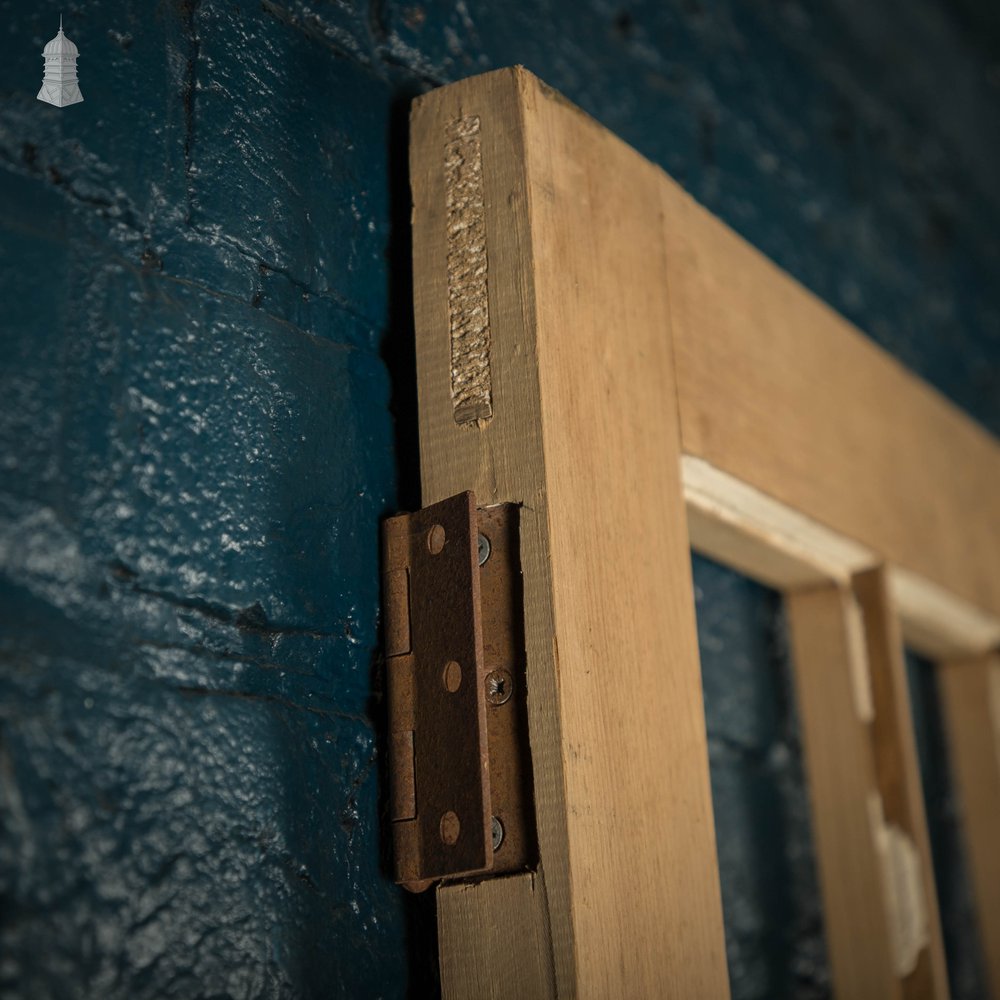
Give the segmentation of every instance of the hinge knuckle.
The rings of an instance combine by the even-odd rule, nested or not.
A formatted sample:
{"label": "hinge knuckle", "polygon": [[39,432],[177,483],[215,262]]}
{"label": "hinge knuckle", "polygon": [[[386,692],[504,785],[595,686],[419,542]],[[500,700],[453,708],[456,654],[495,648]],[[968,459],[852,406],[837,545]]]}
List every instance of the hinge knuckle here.
{"label": "hinge knuckle", "polygon": [[396,656],[410,652],[409,583],[407,569],[399,569],[389,570],[383,574],[384,610],[384,648],[386,657]]}
{"label": "hinge knuckle", "polygon": [[390,799],[391,817],[394,822],[413,819],[416,814],[416,804],[414,758],[415,753],[414,734],[411,730],[391,733],[390,782]]}
{"label": "hinge knuckle", "polygon": [[413,731],[415,726],[414,658],[411,653],[399,656],[389,657],[386,662],[387,678],[388,710],[390,723],[390,731],[394,733],[399,732]]}

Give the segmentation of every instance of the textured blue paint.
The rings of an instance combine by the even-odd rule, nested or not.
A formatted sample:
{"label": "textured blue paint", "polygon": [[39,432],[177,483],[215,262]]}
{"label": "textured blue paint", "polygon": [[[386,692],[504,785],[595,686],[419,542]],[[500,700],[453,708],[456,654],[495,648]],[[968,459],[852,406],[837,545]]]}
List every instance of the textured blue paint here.
{"label": "textured blue paint", "polygon": [[[728,0],[466,3],[347,0],[0,2],[0,626],[0,992],[15,997],[389,997],[433,988],[433,912],[389,886],[381,853],[377,521],[387,511],[416,502],[405,131],[407,99],[432,85],[521,61],[659,163],[748,238],[994,431],[1000,433],[1000,190],[994,169],[1000,153],[1000,24],[981,1],[836,0],[822,6]],[[694,564],[730,969],[736,998],[826,996],[829,984],[782,616],[775,596],[700,558]],[[62,11],[79,47],[83,104],[62,111],[37,102],[42,49]],[[926,759],[942,899],[960,927],[969,926],[947,781]],[[948,932],[956,1000],[982,993],[969,935]],[[934,695],[923,686],[919,722],[924,747],[934,744]]]}
{"label": "textured blue paint", "polygon": [[810,821],[780,597],[706,559],[695,556],[693,562],[698,629],[704,687],[710,762],[729,965],[734,997],[828,997],[830,986],[814,857],[811,848]]}
{"label": "textured blue paint", "polygon": [[907,653],[907,669],[917,740],[945,948],[948,958],[953,997],[981,998],[987,995],[984,960],[975,917],[975,907],[961,827],[960,809],[955,800],[951,767],[934,665],[912,653]]}
{"label": "textured blue paint", "polygon": [[[0,503],[3,811],[1,989],[17,996],[349,996],[402,995],[407,989],[407,914],[400,893],[384,878],[378,806],[377,523],[396,502],[390,385],[376,348],[386,324],[384,247],[388,222],[385,152],[389,95],[384,84],[261,12],[242,30],[232,9],[164,6],[148,14],[108,4],[102,12],[67,14],[67,30],[79,43],[85,102],[71,118],[32,100],[38,44],[51,19],[7,8],[10,63],[21,89],[3,102],[0,135],[3,162],[0,293],[5,304],[0,430],[5,467]],[[110,29],[132,35],[127,48],[108,35]]]}

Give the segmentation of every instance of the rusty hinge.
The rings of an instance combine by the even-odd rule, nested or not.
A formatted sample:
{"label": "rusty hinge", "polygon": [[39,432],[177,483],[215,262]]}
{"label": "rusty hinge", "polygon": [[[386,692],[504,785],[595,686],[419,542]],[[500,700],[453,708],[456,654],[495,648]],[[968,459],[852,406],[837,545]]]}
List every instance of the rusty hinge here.
{"label": "rusty hinge", "polygon": [[522,593],[516,503],[478,509],[469,491],[414,513],[389,518],[383,526],[384,626],[390,730],[390,803],[396,881],[417,892],[436,880],[494,874],[533,867],[537,855],[527,731]]}

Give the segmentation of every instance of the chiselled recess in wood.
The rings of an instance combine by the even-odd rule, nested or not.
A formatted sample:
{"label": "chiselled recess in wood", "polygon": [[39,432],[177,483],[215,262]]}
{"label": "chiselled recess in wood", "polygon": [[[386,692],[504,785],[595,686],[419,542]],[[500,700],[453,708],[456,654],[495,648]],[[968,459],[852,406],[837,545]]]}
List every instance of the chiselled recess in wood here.
{"label": "chiselled recess in wood", "polygon": [[445,127],[444,166],[447,212],[447,252],[449,327],[451,336],[451,391],[456,423],[465,423],[488,419],[492,414],[492,394],[490,372],[490,330],[487,288],[488,268],[484,215],[480,119],[473,115],[453,118]]}
{"label": "chiselled recess in wood", "polygon": [[525,71],[511,68],[453,84],[417,99],[412,116],[411,168],[421,471],[425,504],[471,489],[482,503],[520,503],[530,737],[540,860],[536,872],[438,890],[442,982],[446,997],[726,997],[728,990],[688,545],[790,594],[834,970],[842,997],[948,996],[903,676],[897,615],[907,641],[926,653],[956,660],[982,656],[1000,643],[1000,447],[995,440],[687,196],[673,180]]}

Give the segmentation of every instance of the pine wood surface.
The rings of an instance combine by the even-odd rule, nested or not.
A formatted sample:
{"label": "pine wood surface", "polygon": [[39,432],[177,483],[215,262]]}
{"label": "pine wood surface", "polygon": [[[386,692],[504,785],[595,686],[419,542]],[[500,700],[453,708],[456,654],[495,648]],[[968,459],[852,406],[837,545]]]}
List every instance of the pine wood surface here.
{"label": "pine wood surface", "polygon": [[[879,552],[827,527],[817,520],[691,455],[681,457],[691,547],[774,589],[785,590],[832,581],[848,584],[855,573],[883,565]],[[1000,646],[1000,618],[904,567],[890,565],[885,568],[907,645],[932,659],[951,659],[980,654]]]}
{"label": "pine wood surface", "polygon": [[873,717],[870,734],[874,755],[877,788],[882,800],[885,821],[899,829],[912,843],[919,862],[919,890],[923,896],[927,922],[927,939],[912,973],[903,978],[903,997],[947,999],[949,991],[935,880],[900,627],[887,573],[881,567],[857,574],[851,582],[863,619],[865,652],[871,681]]}
{"label": "pine wood surface", "polygon": [[[726,997],[728,990],[687,533],[679,465],[680,447],[670,342],[662,221],[656,208],[661,174],[632,150],[568,106],[524,70],[493,73],[433,92],[417,102],[411,122],[411,181],[414,197],[415,292],[422,482],[425,504],[471,487],[481,502],[521,502],[529,719],[544,892],[515,892],[495,882],[440,892],[441,947],[450,996],[476,996],[487,951],[475,927],[541,920],[550,933],[552,977],[558,996]],[[475,424],[458,420],[453,395],[456,318],[468,304],[449,299],[449,281],[475,289],[465,276],[466,260],[449,253],[449,195],[442,163],[451,122],[478,117],[488,288],[491,417]],[[499,969],[496,996],[524,996],[514,972]]]}
{"label": "pine wood surface", "polygon": [[[473,488],[481,503],[520,502],[530,729],[541,862],[538,873],[438,890],[441,963],[446,996],[724,996],[728,994],[688,548],[692,546],[789,594],[832,958],[841,996],[947,996],[905,693],[896,612],[908,642],[929,655],[963,661],[1000,644],[1000,446],[990,436],[693,201],[672,180],[524,70],[513,68],[466,80],[419,98],[412,115],[411,167],[421,471],[425,504]],[[909,842],[929,909],[928,940],[912,973],[900,977],[885,871],[889,831]],[[511,965],[482,928],[515,927],[530,955]],[[862,628],[851,587],[872,616]]]}
{"label": "pine wood surface", "polygon": [[995,618],[1000,618],[1000,443],[692,199],[670,178],[662,174],[659,185],[665,221],[671,325],[676,359],[683,450],[852,541],[871,549],[879,559],[924,578]]}
{"label": "pine wood surface", "polygon": [[994,997],[1000,997],[1000,655],[994,654],[969,660],[946,663],[937,671],[947,730],[950,764],[958,784],[961,823],[965,840],[988,981]]}
{"label": "pine wood surface", "polygon": [[873,796],[877,795],[875,763],[869,734],[872,706],[866,665],[860,661],[858,624],[850,619],[857,614],[850,591],[838,585],[823,585],[787,595],[797,701],[799,706],[827,943],[835,995],[853,1000],[897,1000],[904,995],[892,966],[890,930],[884,906],[884,873],[873,831]]}

